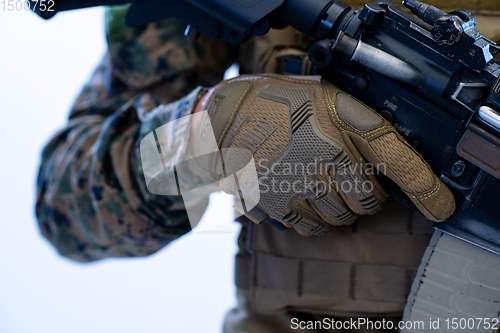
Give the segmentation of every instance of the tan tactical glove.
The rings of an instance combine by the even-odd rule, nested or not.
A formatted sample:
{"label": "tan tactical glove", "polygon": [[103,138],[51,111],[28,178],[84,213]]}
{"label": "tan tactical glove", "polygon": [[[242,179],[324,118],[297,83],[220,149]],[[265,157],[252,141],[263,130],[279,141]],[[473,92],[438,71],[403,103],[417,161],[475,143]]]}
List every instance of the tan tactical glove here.
{"label": "tan tactical glove", "polygon": [[[441,222],[451,215],[455,208],[454,198],[448,188],[434,175],[429,166],[415,150],[400,136],[390,123],[366,106],[330,83],[315,77],[289,77],[277,75],[257,75],[239,77],[219,84],[202,99],[202,108],[207,110],[219,148],[228,152],[222,164],[208,166],[219,173],[225,168],[228,174],[234,173],[234,169],[246,165],[253,156],[258,176],[259,204],[244,214],[258,224],[269,216],[305,235],[322,233],[334,226],[348,225],[354,222],[358,214],[374,214],[379,210],[387,195],[374,176],[379,172],[385,174],[399,186],[427,218],[436,222]],[[234,192],[228,187],[222,186],[226,192]],[[240,179],[240,185],[246,181]]]}

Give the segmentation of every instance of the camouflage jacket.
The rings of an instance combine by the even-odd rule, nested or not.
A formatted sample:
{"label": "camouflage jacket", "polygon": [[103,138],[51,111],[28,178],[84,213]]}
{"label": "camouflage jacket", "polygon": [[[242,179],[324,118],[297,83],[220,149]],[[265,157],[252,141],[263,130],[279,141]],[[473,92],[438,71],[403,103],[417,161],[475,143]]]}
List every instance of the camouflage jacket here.
{"label": "camouflage jacket", "polygon": [[[144,136],[156,128],[191,111],[199,92],[198,85],[211,86],[222,80],[224,71],[232,62],[233,49],[223,42],[209,42],[205,39],[195,42],[185,38],[183,34],[185,27],[174,18],[137,29],[130,29],[115,23],[122,20],[109,16],[123,15],[125,10],[106,11],[107,27],[108,53],[78,97],[70,113],[67,125],[52,138],[43,151],[38,180],[36,214],[42,233],[62,255],[78,261],[91,261],[107,257],[143,256],[153,253],[191,229],[181,197],[154,195],[147,190],[140,162],[139,143]],[[155,109],[162,102],[166,107]]]}
{"label": "camouflage jacket", "polygon": [[[174,18],[133,29],[124,27],[121,23],[127,7],[116,7],[106,12],[108,53],[78,97],[70,113],[67,125],[50,140],[43,152],[37,187],[36,214],[42,233],[62,255],[80,261],[92,261],[107,257],[143,256],[153,253],[191,229],[181,197],[154,195],[147,190],[140,160],[139,144],[143,137],[157,127],[191,112],[199,92],[198,86],[211,86],[221,81],[226,68],[239,58],[243,73],[255,71],[256,64],[267,55],[255,51],[258,47],[253,47],[253,55],[248,52],[249,44],[235,48],[222,41],[211,41],[203,37],[196,42],[185,38],[183,32],[185,27]],[[475,14],[490,13],[497,0],[478,0],[471,9]],[[436,0],[431,2],[442,7],[449,7],[454,1]],[[490,38],[499,39],[500,27],[496,26],[489,34]],[[366,0],[352,0],[346,2],[359,7]],[[496,21],[498,17],[486,15],[485,20]],[[255,39],[254,46],[263,41]],[[165,107],[155,108],[163,103]]]}

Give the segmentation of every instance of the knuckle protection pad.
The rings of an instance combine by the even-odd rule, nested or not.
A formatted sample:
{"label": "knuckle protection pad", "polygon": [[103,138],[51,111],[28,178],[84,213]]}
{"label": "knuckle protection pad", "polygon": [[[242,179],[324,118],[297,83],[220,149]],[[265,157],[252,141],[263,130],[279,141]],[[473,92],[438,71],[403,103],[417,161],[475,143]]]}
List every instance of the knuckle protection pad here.
{"label": "knuckle protection pad", "polygon": [[[335,171],[335,181],[350,184],[349,189],[340,187],[346,195],[358,203],[364,214],[371,214],[381,209],[372,189],[363,188],[362,183],[368,181],[362,170],[355,169],[343,145],[327,136],[321,131],[315,115],[316,109],[314,91],[302,82],[299,86],[293,79],[284,78],[279,80],[268,79],[265,84],[255,82],[251,92],[242,104],[242,109],[251,109],[265,100],[278,104],[285,105],[288,113],[287,120],[279,120],[270,114],[266,117],[267,129],[259,128],[258,109],[254,114],[238,112],[238,116],[243,123],[234,131],[230,125],[228,135],[231,140],[223,139],[222,145],[235,145],[245,147],[261,158],[254,161],[261,167],[266,167],[268,173],[263,173],[261,168],[256,168],[260,173],[259,178],[260,200],[257,207],[276,219],[292,226],[299,231],[320,235],[331,228],[320,215],[332,217],[340,225],[346,225],[355,221],[357,215],[352,212],[339,195],[327,186],[323,188],[313,181],[315,175],[324,164],[330,164]],[[275,133],[270,133],[270,129],[279,128],[286,128],[290,139],[289,144],[277,149],[278,143],[273,145],[272,141],[277,140]],[[314,215],[296,208],[293,203],[300,197],[311,199],[317,213]],[[367,116],[357,126],[365,126],[382,123],[381,119]],[[309,87],[319,89],[317,82],[309,81]],[[286,169],[292,166],[293,172],[287,174]],[[260,164],[263,155],[266,163]]]}

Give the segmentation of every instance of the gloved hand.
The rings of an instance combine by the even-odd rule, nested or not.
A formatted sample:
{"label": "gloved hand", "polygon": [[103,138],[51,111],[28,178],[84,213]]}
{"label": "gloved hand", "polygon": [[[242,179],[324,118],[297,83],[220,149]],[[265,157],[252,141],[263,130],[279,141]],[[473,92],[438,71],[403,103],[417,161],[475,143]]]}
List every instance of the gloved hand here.
{"label": "gloved hand", "polygon": [[[239,76],[220,83],[201,98],[191,119],[189,144],[184,144],[184,139],[175,139],[176,144],[167,144],[167,137],[173,130],[164,131],[166,138],[162,140],[162,131],[156,131],[165,160],[185,161],[177,164],[177,177],[173,184],[177,183],[186,202],[196,203],[204,189],[206,195],[216,189],[210,185],[220,181],[222,190],[244,199],[234,207],[258,224],[270,217],[305,235],[320,234],[335,226],[352,224],[358,215],[377,213],[387,195],[376,178],[376,174],[383,173],[395,182],[428,219],[439,223],[451,215],[455,208],[454,198],[448,188],[435,176],[426,162],[396,131],[388,121],[366,106],[330,83],[318,77],[291,77],[276,75]],[[179,150],[171,147],[187,145],[181,150],[191,158],[165,158],[165,152],[179,155]],[[150,178],[161,179],[154,173]],[[189,193],[195,196],[186,201]]]}
{"label": "gloved hand", "polygon": [[[448,188],[435,176],[426,162],[397,132],[390,123],[366,106],[330,83],[319,78],[303,77],[288,77],[277,75],[239,76],[219,84],[200,102],[200,107],[207,110],[214,129],[215,138],[221,148],[237,148],[249,150],[254,159],[259,179],[260,198],[257,206],[245,215],[256,222],[261,222],[267,215],[304,234],[318,234],[328,230],[330,225],[336,226],[352,224],[358,214],[375,214],[387,196],[375,176],[378,172],[383,173],[396,183],[427,218],[436,222],[441,222],[451,215],[455,208],[454,198]],[[232,158],[229,150],[225,160]],[[245,157],[233,156],[233,160]]]}

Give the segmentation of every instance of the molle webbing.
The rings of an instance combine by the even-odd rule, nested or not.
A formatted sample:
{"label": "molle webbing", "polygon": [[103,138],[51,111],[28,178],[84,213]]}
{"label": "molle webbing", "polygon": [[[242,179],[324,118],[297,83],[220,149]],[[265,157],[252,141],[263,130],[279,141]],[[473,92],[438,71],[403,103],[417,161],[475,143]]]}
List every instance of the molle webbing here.
{"label": "molle webbing", "polygon": [[[264,288],[285,291],[295,293],[299,296],[310,294],[371,301],[394,302],[405,302],[417,269],[411,268],[362,264],[355,264],[320,260],[302,259],[280,257],[258,252],[255,256],[255,271],[254,282],[256,286]],[[252,261],[250,256],[236,256],[236,286],[241,289],[250,289],[251,280],[250,275]]]}
{"label": "molle webbing", "polygon": [[276,314],[285,311],[297,311],[311,313],[333,315],[401,315],[413,278],[433,232],[432,225],[421,215],[398,203],[392,199],[388,199],[380,213],[369,216],[360,216],[357,222],[350,226],[336,227],[331,231],[321,236],[304,237],[289,229],[280,231],[265,223],[257,225],[241,220],[243,226],[239,241],[240,252],[236,257],[236,284],[239,289],[249,290],[251,297],[250,304],[254,310],[264,314]]}

